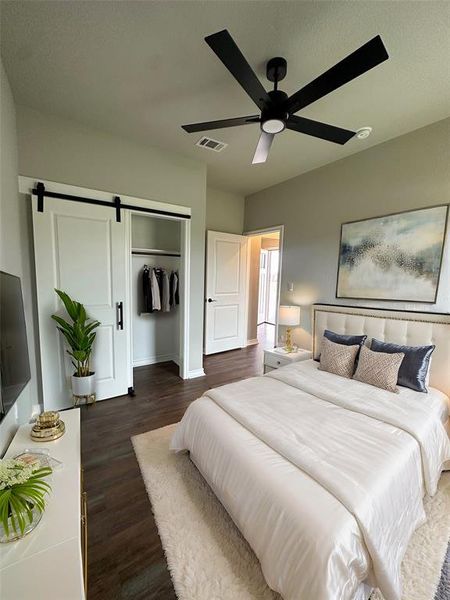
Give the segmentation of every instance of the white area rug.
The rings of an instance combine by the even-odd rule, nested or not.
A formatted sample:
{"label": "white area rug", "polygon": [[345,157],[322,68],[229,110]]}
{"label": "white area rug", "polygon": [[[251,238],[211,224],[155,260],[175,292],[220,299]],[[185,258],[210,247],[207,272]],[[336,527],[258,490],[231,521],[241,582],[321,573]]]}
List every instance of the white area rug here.
{"label": "white area rug", "polygon": [[[280,596],[269,589],[263,577],[257,558],[224,509],[189,458],[187,454],[175,455],[169,452],[169,442],[176,425],[171,425],[132,438],[134,447],[150,499],[177,596],[181,600],[280,600]],[[413,536],[402,566],[404,591],[403,600],[432,600],[436,592],[450,534],[450,473],[445,473],[441,480],[438,492],[434,498],[426,500],[427,521]],[[384,600],[380,592],[374,592],[371,600]]]}

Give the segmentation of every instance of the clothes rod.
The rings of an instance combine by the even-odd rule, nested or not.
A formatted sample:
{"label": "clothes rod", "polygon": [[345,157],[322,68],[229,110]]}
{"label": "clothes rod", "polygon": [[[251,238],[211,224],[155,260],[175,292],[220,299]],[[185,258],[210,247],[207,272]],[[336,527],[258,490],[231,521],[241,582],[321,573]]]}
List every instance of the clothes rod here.
{"label": "clothes rod", "polygon": [[38,204],[37,208],[38,212],[44,212],[44,197],[55,198],[65,200],[109,207],[116,209],[116,221],[121,223],[121,209],[126,209],[151,214],[175,217],[186,219],[191,219],[191,215],[155,209],[148,208],[122,203],[119,196],[115,196],[112,201],[107,201],[73,195],[47,191],[43,183],[39,182],[32,192],[38,199]]}
{"label": "clothes rod", "polygon": [[151,256],[149,255],[158,256],[159,256],[181,257],[181,253],[177,252],[168,251],[154,250],[136,249],[132,249],[132,255],[140,255]]}

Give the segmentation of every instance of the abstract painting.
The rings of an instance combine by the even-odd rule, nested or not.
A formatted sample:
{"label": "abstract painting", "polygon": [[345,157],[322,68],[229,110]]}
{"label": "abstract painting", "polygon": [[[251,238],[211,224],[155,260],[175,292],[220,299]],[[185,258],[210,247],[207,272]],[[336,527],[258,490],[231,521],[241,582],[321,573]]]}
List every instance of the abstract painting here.
{"label": "abstract painting", "polygon": [[391,300],[432,303],[436,301],[447,223],[448,205],[434,207],[394,214],[381,217],[342,224],[336,298]]}

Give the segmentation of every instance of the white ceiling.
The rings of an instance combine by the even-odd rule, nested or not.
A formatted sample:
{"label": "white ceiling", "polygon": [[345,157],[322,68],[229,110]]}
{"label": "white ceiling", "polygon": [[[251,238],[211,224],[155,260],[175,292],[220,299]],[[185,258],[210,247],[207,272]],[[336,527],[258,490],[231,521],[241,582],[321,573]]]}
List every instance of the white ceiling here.
{"label": "white ceiling", "polygon": [[[17,102],[119,135],[208,162],[208,184],[223,189],[248,194],[438,120],[450,115],[449,37],[450,3],[435,1],[353,2],[253,1],[166,1],[63,1],[2,1],[2,56]],[[271,84],[265,79],[265,62],[278,54],[288,59],[288,76],[280,85],[289,95],[379,33],[387,48],[391,58],[371,71],[301,111],[301,115],[353,130],[368,124],[374,128],[372,136],[363,142],[352,138],[344,147],[286,130],[275,138],[267,164],[250,165],[259,133],[258,125],[212,131],[209,135],[230,145],[219,154],[194,146],[201,134],[187,134],[180,128],[182,124],[258,113],[253,104],[206,44],[203,37],[227,27],[268,90]]]}

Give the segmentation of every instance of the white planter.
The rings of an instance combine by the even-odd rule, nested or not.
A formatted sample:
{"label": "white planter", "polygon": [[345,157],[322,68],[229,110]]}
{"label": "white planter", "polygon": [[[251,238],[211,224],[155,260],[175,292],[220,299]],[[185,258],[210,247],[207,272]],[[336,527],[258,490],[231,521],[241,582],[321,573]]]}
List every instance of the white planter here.
{"label": "white planter", "polygon": [[72,393],[76,396],[86,396],[91,395],[95,393],[95,373],[91,373],[89,376],[79,377],[72,375]]}

